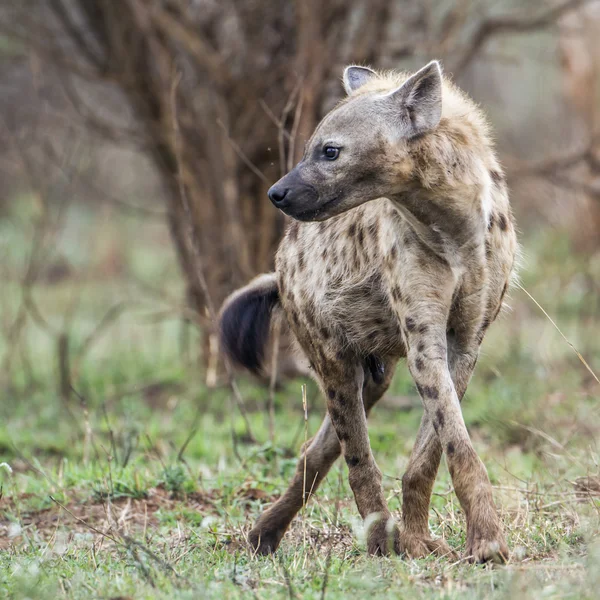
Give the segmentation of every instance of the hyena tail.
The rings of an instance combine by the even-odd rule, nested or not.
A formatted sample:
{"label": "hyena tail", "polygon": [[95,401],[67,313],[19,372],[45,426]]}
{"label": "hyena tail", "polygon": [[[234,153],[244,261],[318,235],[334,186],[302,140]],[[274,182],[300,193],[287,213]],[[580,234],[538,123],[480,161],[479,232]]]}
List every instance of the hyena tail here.
{"label": "hyena tail", "polygon": [[221,348],[231,361],[245,368],[258,375],[262,374],[266,348],[271,328],[271,321],[275,313],[281,313],[281,307],[275,272],[258,276],[245,286],[232,293],[225,301],[219,316],[219,331]]}

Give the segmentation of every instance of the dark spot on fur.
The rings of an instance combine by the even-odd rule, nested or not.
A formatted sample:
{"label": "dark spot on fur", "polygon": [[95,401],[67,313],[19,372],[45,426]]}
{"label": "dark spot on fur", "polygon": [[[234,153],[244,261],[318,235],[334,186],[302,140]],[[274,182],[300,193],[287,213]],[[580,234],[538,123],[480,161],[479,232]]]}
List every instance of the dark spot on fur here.
{"label": "dark spot on fur", "polygon": [[391,256],[392,260],[396,260],[398,256],[398,249],[396,244],[394,244],[391,250]]}
{"label": "dark spot on fur", "polygon": [[417,389],[422,398],[429,398],[435,400],[439,398],[439,393],[437,388],[431,386],[423,385],[416,383]]}
{"label": "dark spot on fur", "polygon": [[369,235],[373,238],[373,242],[377,245],[378,239],[379,231],[377,222],[374,222],[369,225],[368,229]]}
{"label": "dark spot on fur", "polygon": [[360,458],[356,457],[349,457],[345,456],[345,458],[346,462],[349,467],[354,467],[358,465],[360,461]]}
{"label": "dark spot on fur", "polygon": [[298,266],[301,271],[304,269],[304,254],[303,250],[300,250],[298,254]]}
{"label": "dark spot on fur", "polygon": [[332,388],[328,388],[327,392],[328,396],[330,399],[334,399],[336,395],[336,393],[334,389]]}
{"label": "dark spot on fur", "polygon": [[502,174],[498,171],[494,170],[490,170],[490,175],[494,183],[497,185],[501,184],[503,182],[503,178]]}
{"label": "dark spot on fur", "polygon": [[436,412],[436,414],[437,422],[440,428],[443,428],[445,423],[445,418],[442,409],[438,408]]}
{"label": "dark spot on fur", "polygon": [[364,242],[364,232],[361,226],[358,229],[358,242],[361,247],[363,246]]}
{"label": "dark spot on fur", "polygon": [[424,362],[422,358],[421,357],[417,357],[415,361],[415,367],[418,371],[422,371],[424,367]]}
{"label": "dark spot on fur", "polygon": [[421,324],[423,325],[419,326],[418,331],[420,334],[424,334],[427,333],[428,329],[429,329],[427,325],[425,324]]}
{"label": "dark spot on fur", "polygon": [[490,231],[493,229],[495,221],[495,218],[493,214],[491,214],[489,219],[488,226],[488,231]]}
{"label": "dark spot on fur", "polygon": [[451,442],[449,442],[447,446],[447,454],[450,456],[454,454],[455,448],[453,443]]}
{"label": "dark spot on fur", "polygon": [[345,359],[344,358],[344,354],[343,351],[339,350],[336,354],[336,359],[341,360]]}
{"label": "dark spot on fur", "polygon": [[439,398],[439,393],[438,389],[434,387],[429,386],[425,389],[427,394],[430,398],[435,400]]}
{"label": "dark spot on fur", "polygon": [[327,327],[321,327],[320,332],[321,336],[325,339],[329,339],[331,335]]}
{"label": "dark spot on fur", "polygon": [[502,231],[506,231],[508,225],[506,216],[504,214],[500,214],[498,222],[499,226]]}
{"label": "dark spot on fur", "polygon": [[328,254],[328,250],[327,248],[323,249],[323,250],[321,254],[321,257],[324,261],[327,258]]}
{"label": "dark spot on fur", "polygon": [[488,239],[485,243],[486,251],[486,257],[489,259],[491,257],[493,252],[492,247]]}
{"label": "dark spot on fur", "polygon": [[406,317],[405,321],[406,329],[410,332],[414,331],[416,327],[416,325],[415,321],[412,317],[408,316],[410,317]]}
{"label": "dark spot on fur", "polygon": [[391,293],[392,297],[394,301],[400,302],[402,298],[401,290],[400,289],[397,285],[392,288]]}
{"label": "dark spot on fur", "polygon": [[348,234],[350,237],[354,237],[356,233],[356,225],[357,224],[353,223],[349,226],[348,230]]}
{"label": "dark spot on fur", "polygon": [[423,341],[419,342],[419,343],[417,348],[418,352],[423,352],[425,348],[425,345]]}

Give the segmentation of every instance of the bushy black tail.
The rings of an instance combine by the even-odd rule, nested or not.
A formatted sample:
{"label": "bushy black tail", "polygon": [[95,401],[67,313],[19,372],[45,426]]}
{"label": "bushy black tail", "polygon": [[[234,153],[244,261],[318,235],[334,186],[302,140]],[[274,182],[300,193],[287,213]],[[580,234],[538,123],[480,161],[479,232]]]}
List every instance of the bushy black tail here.
{"label": "bushy black tail", "polygon": [[275,273],[260,275],[244,287],[239,289],[226,299],[221,310],[219,322],[220,343],[222,351],[228,356],[231,361],[250,370],[257,375],[261,374],[273,311],[280,303]]}

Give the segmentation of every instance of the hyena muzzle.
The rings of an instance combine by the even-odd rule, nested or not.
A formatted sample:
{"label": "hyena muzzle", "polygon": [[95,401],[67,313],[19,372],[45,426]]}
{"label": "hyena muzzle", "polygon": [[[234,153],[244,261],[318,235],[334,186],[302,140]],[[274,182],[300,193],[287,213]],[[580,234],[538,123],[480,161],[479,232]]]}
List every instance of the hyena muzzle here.
{"label": "hyena muzzle", "polygon": [[[316,436],[305,447],[294,479],[280,499],[263,513],[249,535],[250,543],[259,554],[275,551],[295,514],[317,488],[340,453],[349,467],[349,481],[360,515],[370,525],[367,534],[368,551],[373,554],[404,553],[412,557],[453,554],[445,542],[431,537],[428,525],[429,502],[441,458],[445,454],[454,489],[467,519],[467,555],[472,561],[507,560],[508,551],[486,469],[474,449],[463,419],[460,404],[475,366],[484,333],[499,314],[513,271],[518,245],[503,172],[496,159],[485,118],[469,98],[444,77],[436,61],[415,73],[377,73],[365,67],[346,67],[343,80],[348,95],[318,125],[299,164],[268,191],[273,204],[293,219],[276,255],[276,272],[258,277],[226,300],[220,316],[221,346],[234,362],[260,373],[273,317],[284,318],[320,385],[327,402],[327,414]],[[367,427],[369,411],[386,391],[399,358],[405,358],[424,405],[424,415],[402,484],[402,523],[398,526],[391,516],[382,487],[382,476],[371,451]]]}

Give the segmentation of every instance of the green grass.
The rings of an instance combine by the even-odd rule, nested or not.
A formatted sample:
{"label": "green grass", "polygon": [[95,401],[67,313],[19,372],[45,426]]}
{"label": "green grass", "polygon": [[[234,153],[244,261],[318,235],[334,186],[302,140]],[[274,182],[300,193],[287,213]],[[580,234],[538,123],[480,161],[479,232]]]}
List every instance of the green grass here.
{"label": "green grass", "polygon": [[[298,379],[276,392],[276,435],[271,441],[266,411],[267,391],[243,376],[239,381],[257,443],[247,443],[244,422],[226,388],[207,389],[197,362],[198,334],[190,332],[189,352],[182,343],[182,326],[171,299],[179,297],[181,287],[164,228],[117,221],[108,227],[114,240],[110,251],[122,265],[116,272],[107,268],[103,252],[77,251],[95,221],[87,214],[74,214],[52,260],[67,260],[73,270],[68,278],[35,284],[32,293],[49,328],[29,317],[16,340],[7,338],[22,301],[19,277],[28,256],[25,217],[3,225],[2,329],[0,335],[0,365],[9,351],[11,367],[0,374],[0,459],[13,469],[0,468],[0,598],[322,598],[390,598],[596,598],[600,577],[600,496],[581,491],[580,477],[598,477],[600,417],[598,386],[566,343],[523,293],[513,290],[512,310],[492,327],[483,348],[481,360],[464,403],[465,418],[477,448],[490,473],[512,551],[511,562],[501,569],[439,559],[370,558],[366,555],[360,523],[342,461],[336,465],[314,499],[297,518],[274,558],[252,557],[243,538],[261,511],[285,489],[306,434]],[[547,233],[526,239],[523,285],[542,303],[596,371],[600,371],[600,258],[577,258],[562,237]],[[422,412],[406,370],[401,366],[387,398],[374,410],[370,426],[372,446],[382,471],[390,507],[399,517],[401,481]],[[434,536],[444,536],[459,553],[464,550],[465,523],[443,464],[434,491],[429,523]],[[57,331],[68,332],[73,385],[79,396],[60,397],[57,363]],[[315,432],[325,409],[314,384],[308,382],[308,436]],[[123,313],[97,335],[86,350],[86,341],[111,305],[125,303]],[[150,294],[138,281],[160,282],[160,293]],[[397,396],[413,399],[403,411],[393,407]]]}

